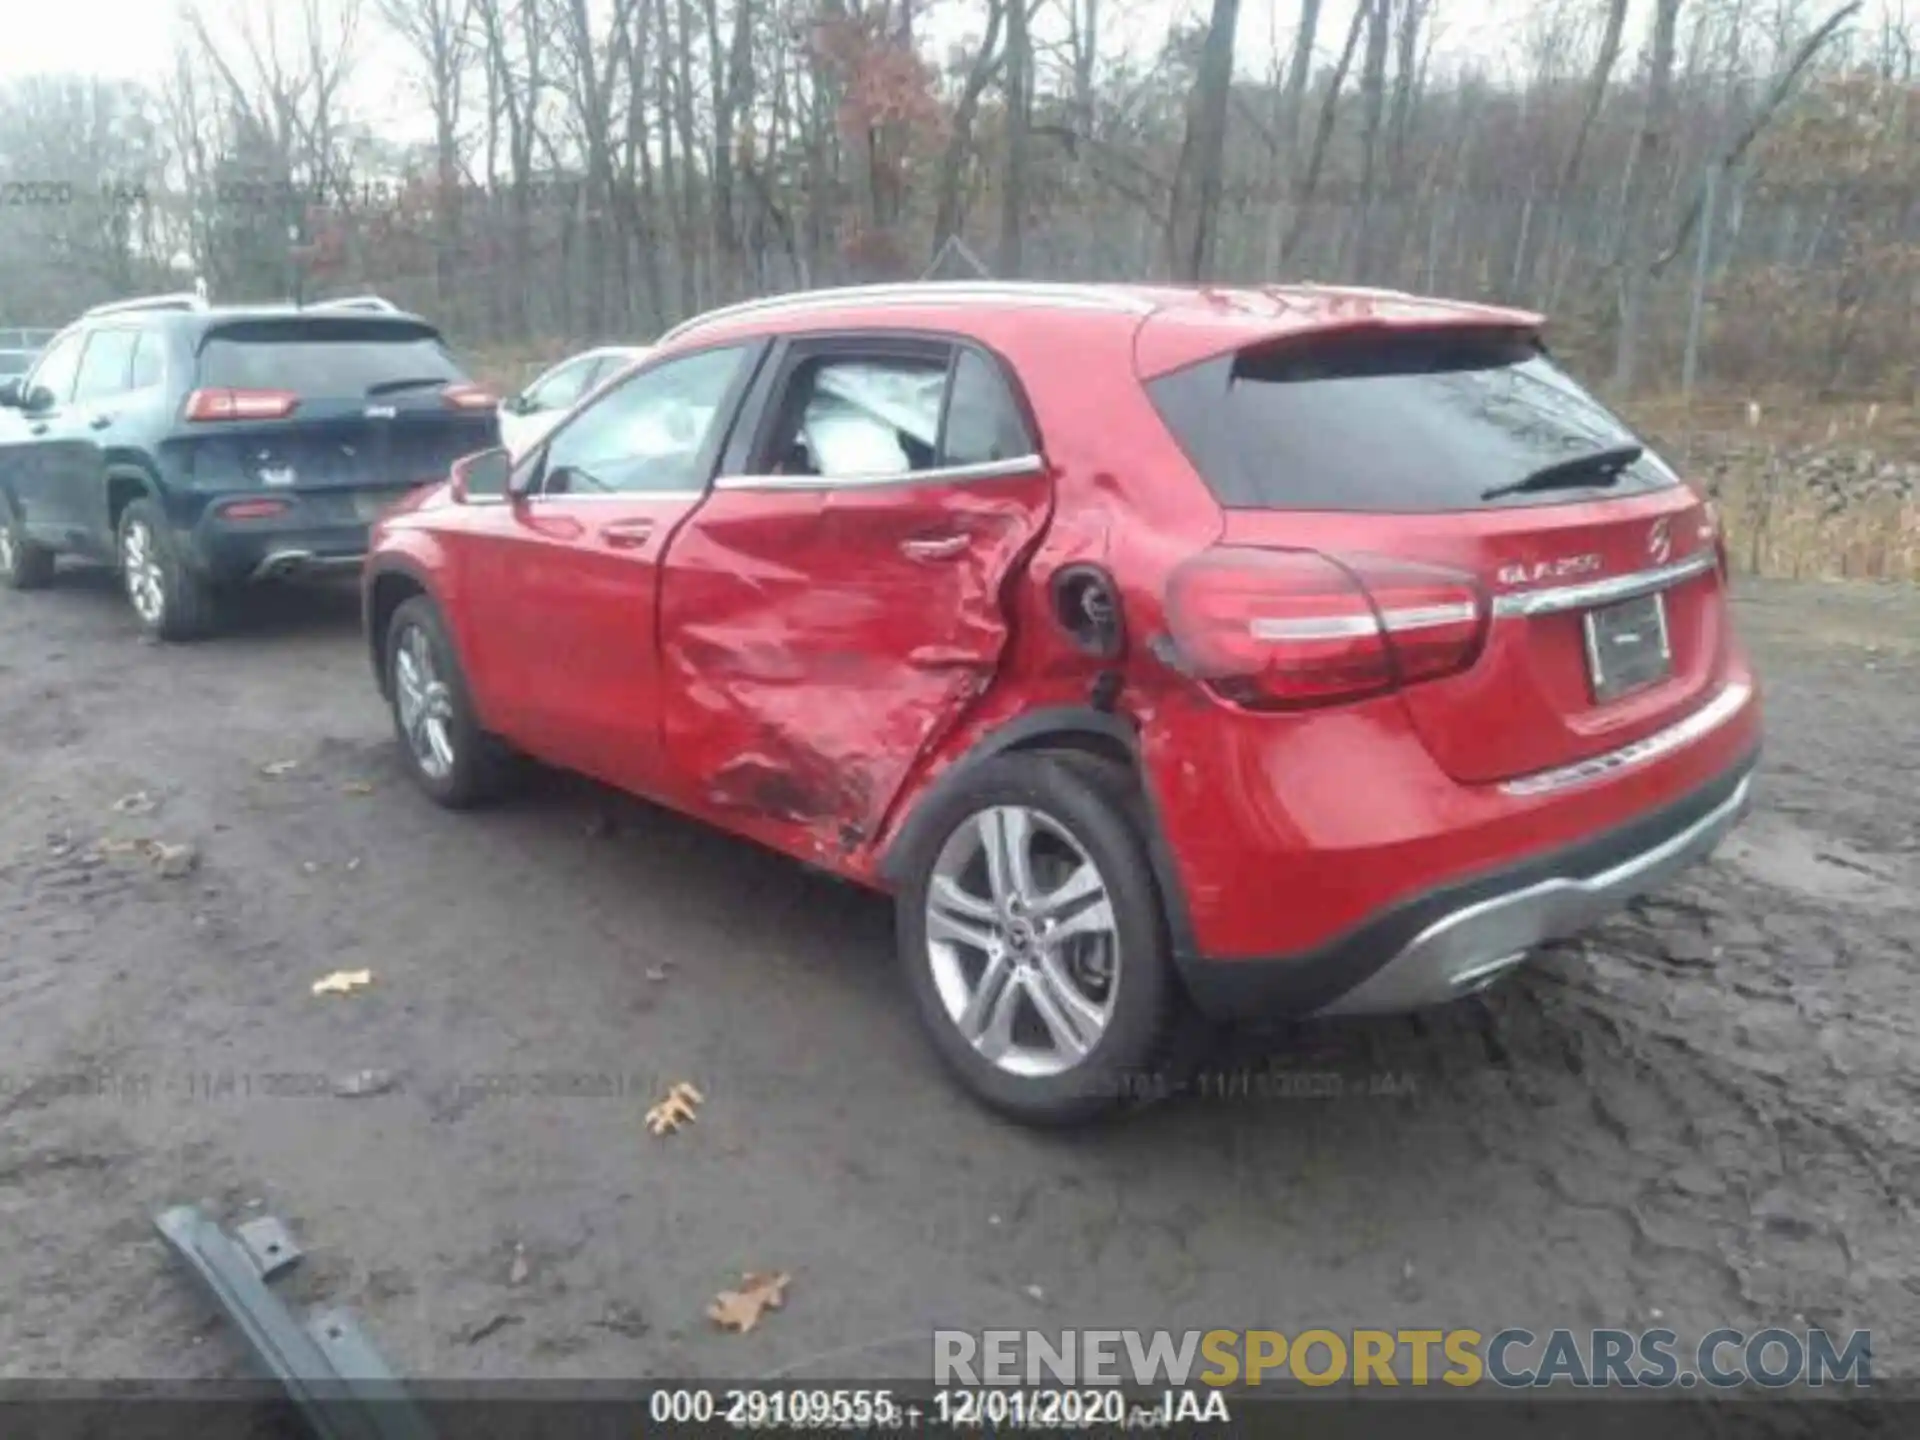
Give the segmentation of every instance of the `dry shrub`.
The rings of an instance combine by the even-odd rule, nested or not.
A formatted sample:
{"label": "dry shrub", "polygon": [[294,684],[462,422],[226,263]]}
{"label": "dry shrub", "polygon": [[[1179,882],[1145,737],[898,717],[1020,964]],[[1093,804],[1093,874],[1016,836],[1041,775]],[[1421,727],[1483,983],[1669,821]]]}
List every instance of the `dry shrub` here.
{"label": "dry shrub", "polygon": [[1654,397],[1627,407],[1630,417],[1693,484],[1714,499],[1726,531],[1731,562],[1741,572],[1779,578],[1848,578],[1920,582],[1920,409],[1870,402],[1816,403],[1787,391],[1747,396],[1724,393],[1697,397],[1690,403],[1674,396]]}

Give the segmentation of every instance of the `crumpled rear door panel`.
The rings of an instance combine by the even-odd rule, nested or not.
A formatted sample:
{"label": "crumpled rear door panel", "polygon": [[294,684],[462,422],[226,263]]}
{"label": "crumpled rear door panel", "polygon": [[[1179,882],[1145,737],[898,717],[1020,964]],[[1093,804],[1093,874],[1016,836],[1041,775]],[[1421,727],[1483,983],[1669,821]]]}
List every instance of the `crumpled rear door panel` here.
{"label": "crumpled rear door panel", "polygon": [[956,482],[809,489],[717,489],[676,536],[664,566],[661,629],[664,748],[691,807],[816,860],[843,855],[873,835],[917,757],[949,728],[992,680],[1009,637],[1005,586],[1043,531],[1050,511],[1050,480],[1038,469],[1031,475]]}

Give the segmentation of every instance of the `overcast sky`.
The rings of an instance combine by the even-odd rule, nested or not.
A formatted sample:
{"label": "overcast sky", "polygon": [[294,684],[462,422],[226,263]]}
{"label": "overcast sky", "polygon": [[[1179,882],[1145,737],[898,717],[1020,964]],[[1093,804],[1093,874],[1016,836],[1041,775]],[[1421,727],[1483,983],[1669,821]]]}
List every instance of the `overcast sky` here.
{"label": "overcast sky", "polygon": [[[179,0],[56,0],[45,6],[14,0],[34,12],[31,22],[19,16],[5,25],[0,44],[0,79],[39,72],[62,72],[157,80],[184,31]],[[402,45],[384,31],[373,0],[364,0],[355,88],[363,109],[404,124],[418,114],[418,103],[401,90],[410,59]],[[1200,17],[1210,7],[1209,0],[1107,0],[1103,8],[1103,51],[1149,56],[1158,49],[1173,22]],[[1443,54],[1490,54],[1511,40],[1526,0],[1438,0]],[[1266,73],[1276,46],[1289,43],[1297,12],[1297,0],[1243,0],[1237,48],[1243,71]],[[922,29],[930,42],[953,42],[980,31],[985,7],[970,0],[935,0]],[[1326,0],[1318,49],[1331,53],[1342,40],[1355,0]],[[203,11],[213,17],[242,0],[202,0]],[[285,0],[289,35],[297,28],[297,5]]]}

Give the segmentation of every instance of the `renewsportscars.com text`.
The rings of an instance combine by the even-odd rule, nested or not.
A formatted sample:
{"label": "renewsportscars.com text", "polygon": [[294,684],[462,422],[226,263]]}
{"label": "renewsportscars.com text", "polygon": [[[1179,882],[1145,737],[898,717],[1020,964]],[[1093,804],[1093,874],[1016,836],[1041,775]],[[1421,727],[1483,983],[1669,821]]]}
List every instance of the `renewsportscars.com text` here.
{"label": "renewsportscars.com text", "polygon": [[1518,1327],[1487,1333],[1471,1329],[1309,1329],[1290,1334],[1273,1330],[1191,1330],[935,1331],[933,1376],[937,1384],[1008,1385],[1258,1386],[1267,1383],[1528,1388],[1708,1388],[1871,1385],[1871,1334],[1860,1330],[1840,1337],[1821,1329],[1791,1330],[1775,1327],[1749,1333],[1729,1328],[1712,1331],[1689,1345],[1670,1329],[1555,1329],[1542,1335]]}

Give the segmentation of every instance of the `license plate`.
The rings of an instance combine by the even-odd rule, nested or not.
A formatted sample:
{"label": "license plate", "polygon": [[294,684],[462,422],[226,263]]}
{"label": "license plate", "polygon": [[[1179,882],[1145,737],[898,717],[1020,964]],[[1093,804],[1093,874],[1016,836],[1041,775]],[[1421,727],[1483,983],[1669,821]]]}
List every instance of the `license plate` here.
{"label": "license plate", "polygon": [[1663,596],[1656,593],[1586,612],[1582,619],[1590,679],[1595,700],[1602,703],[1666,679],[1671,672],[1671,654]]}

